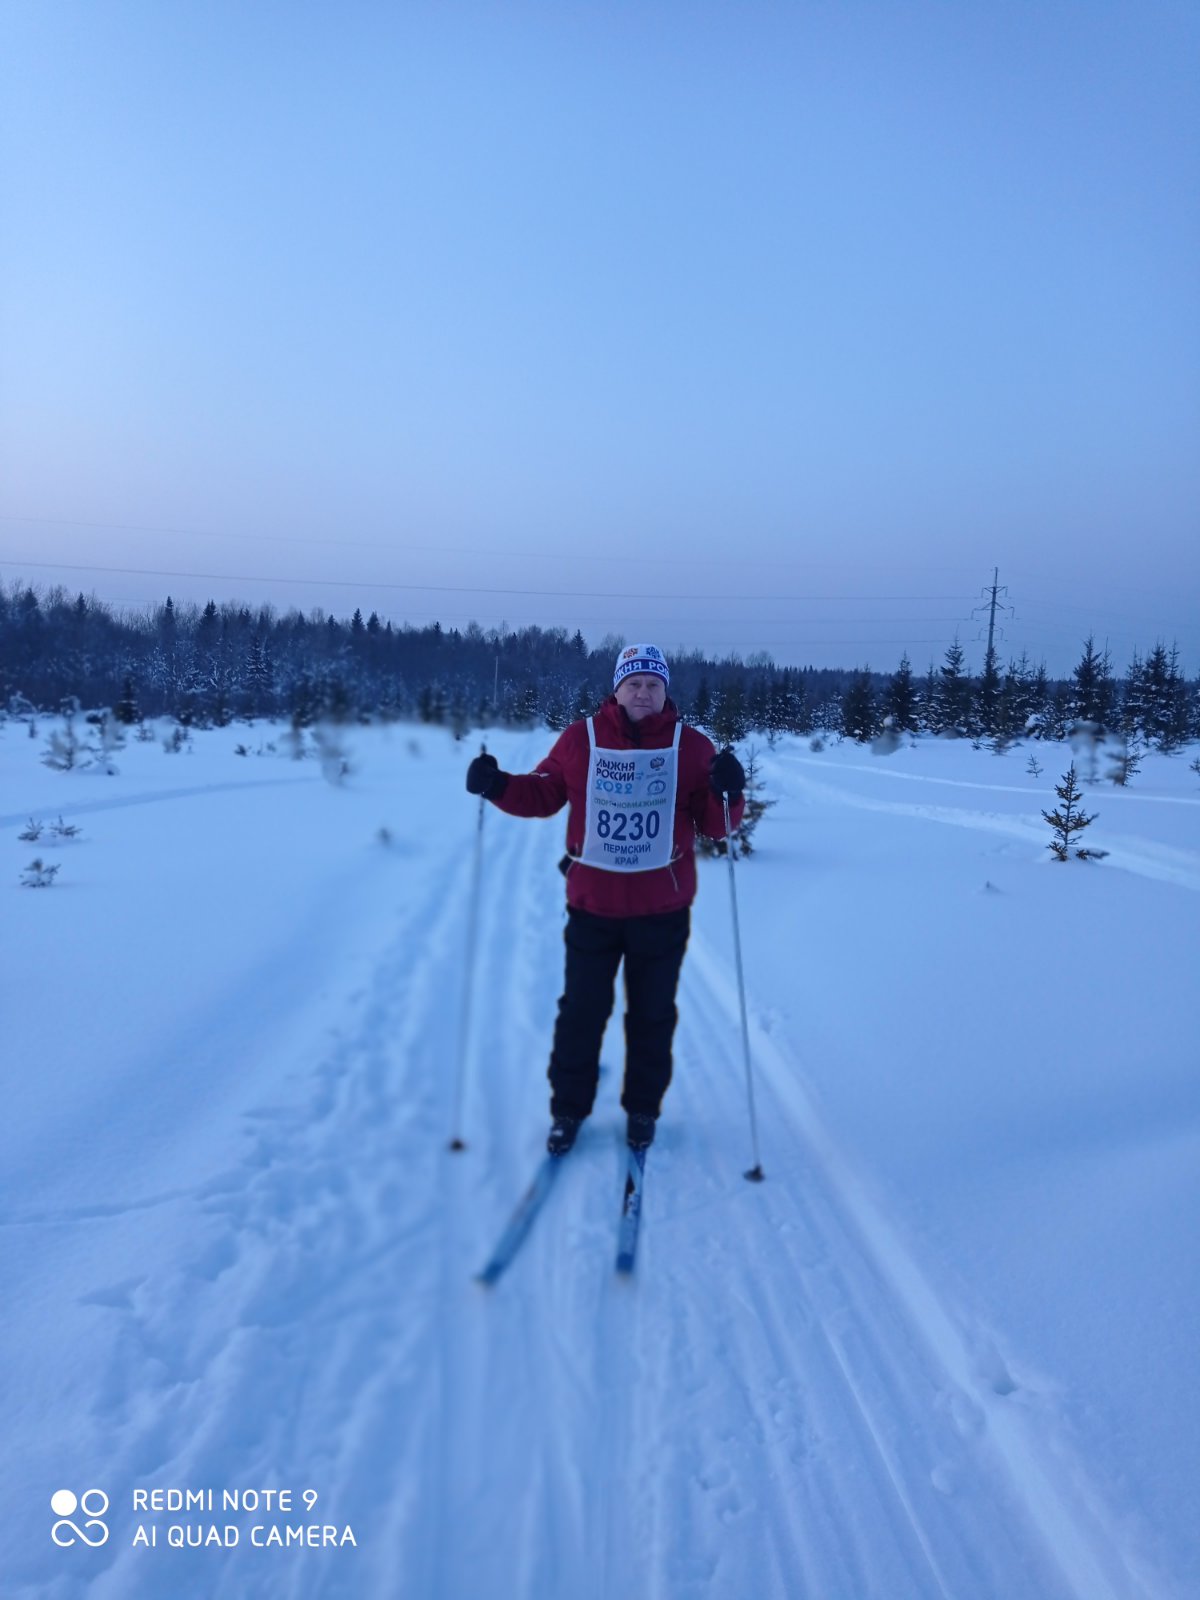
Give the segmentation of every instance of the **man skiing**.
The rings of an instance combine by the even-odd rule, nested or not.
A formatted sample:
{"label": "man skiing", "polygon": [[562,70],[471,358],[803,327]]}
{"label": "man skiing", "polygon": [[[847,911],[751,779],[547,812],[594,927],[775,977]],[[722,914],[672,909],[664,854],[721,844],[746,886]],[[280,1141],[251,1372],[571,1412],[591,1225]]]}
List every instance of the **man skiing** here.
{"label": "man skiing", "polygon": [[552,1124],[546,1146],[553,1156],[567,1153],[595,1102],[602,1037],[613,1006],[616,971],[624,960],[626,1061],[621,1103],[627,1115],[627,1142],[632,1150],[648,1149],[671,1074],[676,989],[690,928],[690,909],[697,887],[694,845],[696,830],[715,840],[726,837],[722,795],[729,798],[731,827],[737,827],[744,809],[745,772],[731,749],[718,754],[707,736],[685,724],[667,694],[670,668],[654,645],[634,645],[618,655],[611,694],[594,716],[570,724],[531,774],[504,773],[490,754],[479,755],[469,765],[465,786],[512,816],[549,817],[568,803],[566,872],[568,909],[564,990],[559,1002],[549,1069]]}

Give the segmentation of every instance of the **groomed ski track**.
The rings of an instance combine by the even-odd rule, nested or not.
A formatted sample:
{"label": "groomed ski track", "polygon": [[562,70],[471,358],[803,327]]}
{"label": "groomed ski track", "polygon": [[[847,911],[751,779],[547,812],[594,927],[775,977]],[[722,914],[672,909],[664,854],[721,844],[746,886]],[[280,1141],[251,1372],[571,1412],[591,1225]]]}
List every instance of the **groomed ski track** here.
{"label": "groomed ski track", "polygon": [[[1011,1600],[1138,1600],[1162,1592],[1134,1568],[1082,1471],[1045,1429],[1041,1401],[939,1292],[830,1139],[804,1090],[803,1052],[821,1047],[819,1026],[797,1049],[769,1027],[749,995],[766,1183],[751,1186],[736,989],[699,915],[684,971],[675,1086],[648,1168],[637,1270],[628,1282],[613,1273],[622,1168],[619,1113],[620,1003],[609,1036],[601,1102],[512,1269],[492,1291],[472,1279],[538,1159],[545,1122],[544,1062],[561,966],[560,824],[518,823],[489,812],[464,1154],[448,1154],[471,843],[426,861],[329,1050],[306,1104],[260,1107],[247,1159],[189,1199],[205,1220],[171,1278],[113,1286],[114,1335],[92,1423],[119,1478],[209,1485],[233,1447],[270,1482],[315,1482],[328,1521],[353,1524],[359,1548],[258,1565],[243,1551],[181,1551],[171,1562],[173,1592],[214,1598],[411,1595],[449,1600],[638,1596],[640,1600]],[[102,1600],[146,1594],[146,1557],[110,1546],[86,1592]],[[725,884],[705,875],[706,917],[728,916]],[[78,1593],[62,1576],[37,1588],[50,1597]]]}

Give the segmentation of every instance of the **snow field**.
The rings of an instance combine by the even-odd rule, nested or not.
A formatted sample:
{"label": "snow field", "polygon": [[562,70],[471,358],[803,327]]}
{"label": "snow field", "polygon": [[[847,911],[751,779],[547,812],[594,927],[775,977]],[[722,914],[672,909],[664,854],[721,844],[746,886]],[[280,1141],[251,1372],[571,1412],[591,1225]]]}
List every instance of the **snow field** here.
{"label": "snow field", "polygon": [[[433,729],[354,730],[350,779],[335,788],[310,763],[230,754],[245,729],[197,735],[192,756],[131,744],[115,778],[46,772],[11,724],[0,732],[7,837],[33,812],[82,824],[51,892],[18,890],[15,842],[3,956],[12,1062],[2,1221],[16,1307],[0,1338],[6,1372],[3,1567],[16,1596],[588,1595],[902,1597],[1175,1597],[1196,1563],[1196,1403],[1184,1377],[1196,1311],[1197,1066],[1187,976],[1196,966],[1197,802],[1182,762],[1147,762],[1143,795],[1088,791],[1105,863],[1053,865],[1040,818],[1061,751],[1043,752],[1044,778],[1025,779],[1023,761],[929,743],[886,759],[787,740],[763,758],[775,807],[738,876],[765,1185],[742,1180],[750,1159],[725,863],[705,865],[681,994],[676,1076],[649,1164],[638,1270],[627,1284],[612,1273],[620,1189],[620,1004],[609,1032],[600,1104],[511,1273],[491,1292],[471,1280],[533,1169],[546,1125],[544,1067],[561,971],[561,820],[523,824],[489,810],[462,1155],[449,1155],[476,804],[461,789],[470,748]],[[156,1485],[314,1487],[321,1520],[354,1525],[356,1548],[296,1551],[132,1549],[131,1489]],[[58,1550],[49,1539],[51,1492],[97,1482],[114,1500],[105,1548]],[[502,765],[527,769],[550,744],[546,732],[489,734]]]}

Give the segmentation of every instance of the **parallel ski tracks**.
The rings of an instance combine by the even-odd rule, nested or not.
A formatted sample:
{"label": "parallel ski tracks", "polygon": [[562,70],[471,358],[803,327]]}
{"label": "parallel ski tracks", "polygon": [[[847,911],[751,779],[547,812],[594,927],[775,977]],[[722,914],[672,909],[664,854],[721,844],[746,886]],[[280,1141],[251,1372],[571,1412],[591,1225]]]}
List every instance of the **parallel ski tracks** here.
{"label": "parallel ski tracks", "polygon": [[[720,1111],[739,1069],[735,992],[701,937],[696,939],[686,969],[675,1091],[688,1100],[681,1160],[710,1171],[711,1201],[703,1221],[681,1220],[681,1228],[708,1227],[710,1260],[700,1263],[662,1238],[673,1230],[670,1218],[651,1219],[651,1234],[668,1258],[682,1307],[700,1268],[738,1297],[740,1312],[729,1319],[730,1367],[761,1372],[763,1342],[803,1417],[804,1450],[798,1463],[784,1450],[760,1481],[791,1486],[758,1528],[759,1539],[778,1542],[783,1562],[811,1577],[803,1592],[967,1597],[1036,1592],[1041,1599],[1143,1596],[1148,1592],[1100,1523],[1096,1506],[1046,1440],[1038,1442],[1035,1411],[1000,1364],[972,1371],[963,1331],[953,1364],[944,1364],[953,1318],[943,1306],[931,1320],[930,1292],[885,1223],[872,1226],[872,1205],[819,1128],[790,1059],[754,1028],[768,1182],[749,1202],[735,1190],[741,1150],[728,1148],[737,1135]],[[768,1442],[777,1431],[769,1396],[745,1394],[745,1409]],[[738,1220],[720,1235],[720,1186]],[[759,1541],[750,1541],[746,1561],[760,1560]],[[669,1173],[660,1179],[656,1192],[670,1195]]]}

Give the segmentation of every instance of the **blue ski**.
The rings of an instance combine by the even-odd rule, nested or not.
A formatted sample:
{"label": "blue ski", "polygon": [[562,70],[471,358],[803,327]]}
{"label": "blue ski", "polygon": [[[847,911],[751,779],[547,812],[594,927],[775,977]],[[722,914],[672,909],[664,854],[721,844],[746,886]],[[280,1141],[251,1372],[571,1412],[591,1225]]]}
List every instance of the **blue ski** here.
{"label": "blue ski", "polygon": [[627,1275],[633,1272],[637,1246],[646,1153],[645,1149],[627,1152],[627,1165],[616,1261],[617,1272]]}
{"label": "blue ski", "polygon": [[528,1233],[535,1217],[549,1193],[558,1170],[566,1157],[546,1154],[539,1166],[531,1183],[517,1204],[507,1225],[487,1263],[476,1276],[478,1283],[491,1286],[498,1280],[511,1263]]}

